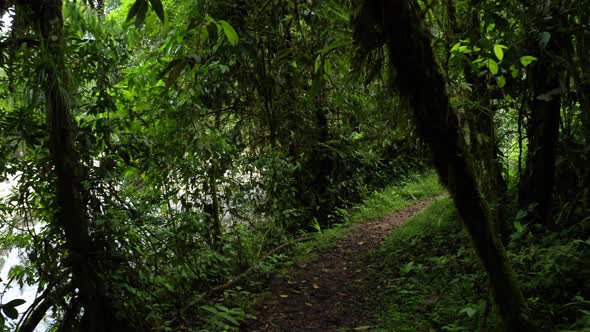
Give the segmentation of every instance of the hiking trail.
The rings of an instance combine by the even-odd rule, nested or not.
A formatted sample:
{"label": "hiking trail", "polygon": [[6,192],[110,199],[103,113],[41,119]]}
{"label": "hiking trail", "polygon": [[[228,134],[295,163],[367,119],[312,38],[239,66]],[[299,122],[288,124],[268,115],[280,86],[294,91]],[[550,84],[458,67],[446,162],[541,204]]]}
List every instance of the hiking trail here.
{"label": "hiking trail", "polygon": [[379,219],[354,225],[348,234],[332,247],[322,252],[313,260],[296,264],[288,276],[273,279],[269,287],[270,295],[262,299],[256,307],[256,319],[245,322],[240,331],[331,331],[356,329],[361,330],[369,328],[358,325],[365,323],[371,316],[371,306],[377,291],[370,269],[379,266],[378,258],[367,255],[372,251],[377,249],[390,232],[427,207],[435,198],[430,198]]}

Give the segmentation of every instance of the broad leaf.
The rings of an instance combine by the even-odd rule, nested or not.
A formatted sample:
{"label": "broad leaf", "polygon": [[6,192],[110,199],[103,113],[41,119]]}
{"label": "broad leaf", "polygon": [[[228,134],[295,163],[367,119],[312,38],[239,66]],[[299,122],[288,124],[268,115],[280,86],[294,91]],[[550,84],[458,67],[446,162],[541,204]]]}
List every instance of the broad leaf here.
{"label": "broad leaf", "polygon": [[488,67],[491,73],[494,75],[498,74],[499,70],[498,64],[495,60],[491,59],[488,59]]}
{"label": "broad leaf", "polygon": [[219,20],[218,22],[221,26],[225,35],[228,40],[229,43],[233,46],[237,45],[239,38],[237,33],[233,28],[228,22],[223,20]]}
{"label": "broad leaf", "polygon": [[493,48],[494,53],[500,62],[501,60],[502,62],[504,55],[504,51],[502,50],[508,48],[504,45],[496,44]]}
{"label": "broad leaf", "polygon": [[524,56],[520,58],[520,60],[521,64],[525,67],[532,63],[533,62],[537,60],[537,58],[533,56]]}

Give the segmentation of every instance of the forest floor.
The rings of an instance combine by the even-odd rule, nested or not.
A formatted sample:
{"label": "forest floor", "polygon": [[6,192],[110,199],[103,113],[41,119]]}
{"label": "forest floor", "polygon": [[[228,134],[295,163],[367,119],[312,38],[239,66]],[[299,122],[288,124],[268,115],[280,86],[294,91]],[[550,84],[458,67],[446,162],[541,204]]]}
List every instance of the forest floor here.
{"label": "forest floor", "polygon": [[322,252],[314,259],[296,264],[287,276],[277,277],[271,282],[269,295],[260,300],[256,308],[256,319],[244,322],[241,331],[327,331],[350,330],[368,330],[369,326],[359,326],[374,314],[373,306],[378,301],[380,290],[374,286],[374,271],[380,264],[376,257],[369,254],[380,246],[383,240],[393,230],[428,206],[435,198],[430,198],[379,219],[354,225],[347,236],[337,241],[334,246]]}

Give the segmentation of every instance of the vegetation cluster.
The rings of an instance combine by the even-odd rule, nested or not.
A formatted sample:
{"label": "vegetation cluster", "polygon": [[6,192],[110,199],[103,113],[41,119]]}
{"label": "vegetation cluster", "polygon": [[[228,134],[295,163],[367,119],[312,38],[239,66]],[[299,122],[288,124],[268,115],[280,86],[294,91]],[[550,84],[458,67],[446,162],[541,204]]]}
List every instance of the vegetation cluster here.
{"label": "vegetation cluster", "polygon": [[[389,273],[382,276],[391,291],[389,319],[408,322],[415,318],[426,328],[454,330],[480,328],[526,331],[588,328],[590,317],[589,269],[590,191],[590,0],[432,0],[210,0],[188,1],[156,0],[0,0],[0,177],[8,192],[0,201],[0,249],[23,251],[22,263],[11,268],[2,295],[16,285],[35,285],[39,290],[33,299],[0,298],[0,324],[5,330],[32,331],[50,316],[50,331],[129,331],[232,330],[251,314],[248,308],[272,274],[295,259],[301,242],[347,222],[377,217],[410,201],[440,191],[431,174],[417,180],[419,189],[382,189],[429,168],[435,170],[454,204],[439,202],[423,217],[440,223],[434,228],[419,219],[385,245]],[[353,207],[371,195],[385,203],[369,208]],[[448,292],[441,308],[436,283]],[[451,220],[461,220],[465,234]],[[433,316],[421,315],[436,306]]]}

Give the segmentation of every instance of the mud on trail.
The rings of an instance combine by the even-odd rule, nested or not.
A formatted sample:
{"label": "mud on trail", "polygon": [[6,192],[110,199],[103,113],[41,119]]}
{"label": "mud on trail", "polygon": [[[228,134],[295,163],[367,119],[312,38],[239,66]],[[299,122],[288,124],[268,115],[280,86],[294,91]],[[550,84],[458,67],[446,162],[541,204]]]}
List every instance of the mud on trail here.
{"label": "mud on trail", "polygon": [[366,254],[380,246],[381,242],[394,228],[398,227],[405,221],[425,208],[434,199],[431,198],[377,220],[355,225],[348,235],[336,243],[334,247],[323,252],[314,260],[296,265],[290,275],[271,283],[269,296],[261,300],[256,309],[256,320],[246,321],[240,331],[329,331],[350,330],[367,321],[371,316],[371,306],[378,291],[373,287],[371,273],[367,273],[370,267],[379,265],[378,258]]}

